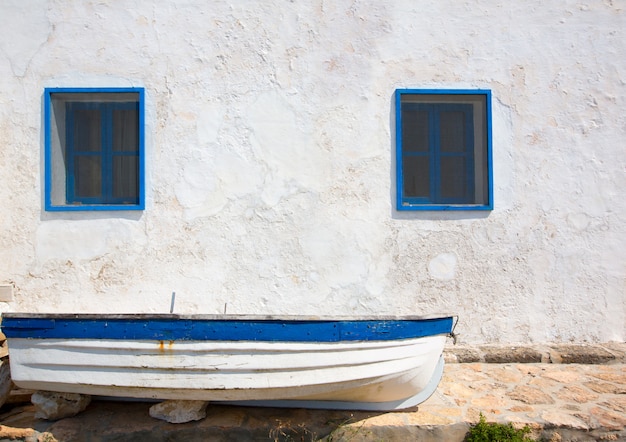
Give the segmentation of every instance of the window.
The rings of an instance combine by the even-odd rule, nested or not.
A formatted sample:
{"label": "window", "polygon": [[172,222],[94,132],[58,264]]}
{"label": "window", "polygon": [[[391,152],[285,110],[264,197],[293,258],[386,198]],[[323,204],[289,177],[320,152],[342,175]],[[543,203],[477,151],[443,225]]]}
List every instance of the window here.
{"label": "window", "polygon": [[489,210],[493,209],[491,161],[491,107],[490,91],[480,90],[459,91],[439,90],[396,90],[396,164],[397,210]]}
{"label": "window", "polygon": [[72,89],[48,88],[45,92],[44,101],[45,111],[45,209],[49,211],[84,210],[140,210],[144,208],[144,143],[143,122],[144,92],[142,88]]}

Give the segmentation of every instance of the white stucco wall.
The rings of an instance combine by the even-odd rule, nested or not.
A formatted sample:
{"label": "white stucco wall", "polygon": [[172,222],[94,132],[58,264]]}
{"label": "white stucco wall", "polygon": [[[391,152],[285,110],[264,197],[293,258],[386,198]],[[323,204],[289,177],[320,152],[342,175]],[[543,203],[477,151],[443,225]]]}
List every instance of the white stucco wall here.
{"label": "white stucco wall", "polygon": [[[83,312],[169,312],[171,293],[176,292],[176,313],[369,314],[458,313],[460,340],[465,343],[510,343],[625,340],[626,334],[626,3],[618,0],[439,1],[401,0],[391,2],[344,0],[115,1],[3,0],[0,4],[0,284],[14,285],[12,302],[0,302],[0,311]],[[50,213],[43,211],[43,91],[44,87],[138,86],[146,89],[147,208],[144,212]],[[485,213],[395,212],[393,90],[401,88],[483,88],[492,90],[495,210]]]}

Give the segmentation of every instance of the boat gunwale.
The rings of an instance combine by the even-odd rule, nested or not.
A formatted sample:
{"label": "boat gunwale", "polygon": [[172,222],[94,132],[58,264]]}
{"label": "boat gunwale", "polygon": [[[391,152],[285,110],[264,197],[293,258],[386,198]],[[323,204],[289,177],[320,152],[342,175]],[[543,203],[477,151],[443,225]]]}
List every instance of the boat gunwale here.
{"label": "boat gunwale", "polygon": [[271,315],[203,314],[151,313],[147,314],[141,313],[35,313],[5,312],[0,314],[1,317],[15,319],[55,319],[116,320],[149,320],[153,319],[166,320],[229,321],[274,321],[297,322],[356,322],[365,321],[369,322],[382,321],[416,321],[452,318],[456,319],[457,315],[447,314],[407,315],[358,315],[352,316],[344,315]]}
{"label": "boat gunwale", "polygon": [[452,316],[427,318],[419,317],[396,319],[363,319],[315,318],[266,316],[257,317],[247,316],[184,315],[174,314],[152,315],[138,314],[113,315],[103,314],[11,314],[4,317],[0,327],[9,339],[17,338],[110,339],[154,340],[159,341],[194,341],[198,340],[219,341],[325,342],[395,340],[444,334],[452,336],[456,318]]}

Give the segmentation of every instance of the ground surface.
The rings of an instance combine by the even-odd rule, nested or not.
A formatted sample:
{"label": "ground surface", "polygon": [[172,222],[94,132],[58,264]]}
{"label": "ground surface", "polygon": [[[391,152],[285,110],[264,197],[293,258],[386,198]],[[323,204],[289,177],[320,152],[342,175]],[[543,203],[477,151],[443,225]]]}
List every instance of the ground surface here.
{"label": "ground surface", "polygon": [[205,419],[183,424],[171,424],[151,418],[148,413],[151,403],[135,402],[93,401],[84,412],[74,417],[52,422],[34,419],[34,407],[20,398],[0,409],[0,440],[44,440],[48,436],[59,441],[164,441],[325,440],[404,441],[408,440],[461,441],[472,423],[477,422],[481,412],[490,421],[531,426],[535,436],[555,441],[626,440],[626,344],[607,344],[600,346],[519,347],[489,347],[477,348],[455,347],[446,351],[447,362],[443,378],[436,393],[418,408],[399,412],[373,413],[342,411],[232,407],[210,404]]}

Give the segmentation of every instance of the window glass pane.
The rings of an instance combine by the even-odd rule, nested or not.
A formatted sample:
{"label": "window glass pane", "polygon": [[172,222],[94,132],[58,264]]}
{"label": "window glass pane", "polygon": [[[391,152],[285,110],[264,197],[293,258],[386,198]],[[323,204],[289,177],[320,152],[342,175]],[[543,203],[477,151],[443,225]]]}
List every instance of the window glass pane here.
{"label": "window glass pane", "polygon": [[403,110],[402,115],[402,140],[403,150],[406,152],[427,152],[429,148],[429,116],[427,111]]}
{"label": "window glass pane", "polygon": [[445,199],[455,199],[460,201],[460,202],[466,198],[468,194],[468,181],[466,163],[465,157],[441,157],[441,197]]}
{"label": "window glass pane", "polygon": [[138,113],[136,109],[132,109],[128,110],[113,110],[112,117],[112,147],[114,151],[119,151],[134,152],[138,150]]}
{"label": "window glass pane", "polygon": [[411,156],[403,158],[404,195],[408,197],[429,197],[430,192],[429,177],[429,158],[426,156]]}
{"label": "window glass pane", "polygon": [[97,152],[101,150],[101,145],[102,141],[101,134],[101,113],[97,110],[75,110],[73,113],[73,150],[83,152]]}
{"label": "window glass pane", "polygon": [[93,156],[77,155],[74,159],[74,189],[75,197],[79,198],[102,197],[101,156]]}
{"label": "window glass pane", "polygon": [[439,113],[440,133],[440,148],[442,152],[462,152],[466,150],[465,115],[463,112],[457,111],[443,111]]}
{"label": "window glass pane", "polygon": [[138,157],[133,155],[134,156],[114,156],[113,161],[113,197],[134,200],[138,199]]}

